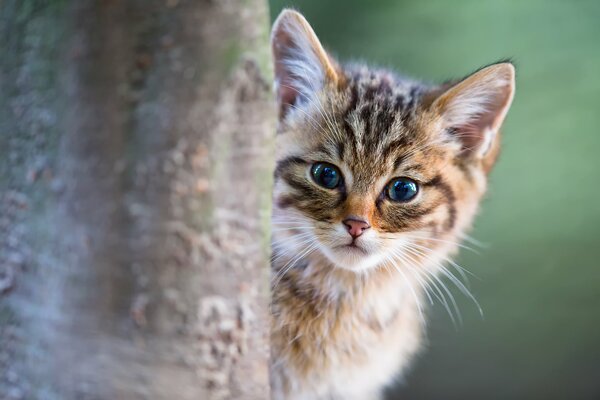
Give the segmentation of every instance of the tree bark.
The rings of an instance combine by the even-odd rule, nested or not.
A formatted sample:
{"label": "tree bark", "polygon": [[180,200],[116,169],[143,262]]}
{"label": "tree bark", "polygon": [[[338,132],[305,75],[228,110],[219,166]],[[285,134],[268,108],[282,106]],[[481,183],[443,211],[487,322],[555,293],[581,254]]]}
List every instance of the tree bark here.
{"label": "tree bark", "polygon": [[268,270],[272,145],[275,117],[270,91],[271,74],[268,47],[268,14],[266,0],[77,0],[0,0],[0,399],[268,399]]}

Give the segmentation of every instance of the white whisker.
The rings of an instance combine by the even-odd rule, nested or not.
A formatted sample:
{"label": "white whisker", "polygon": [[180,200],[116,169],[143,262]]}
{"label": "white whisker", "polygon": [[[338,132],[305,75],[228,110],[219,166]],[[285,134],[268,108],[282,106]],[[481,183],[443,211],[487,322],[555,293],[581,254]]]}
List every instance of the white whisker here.
{"label": "white whisker", "polygon": [[285,274],[294,267],[297,262],[309,254],[313,251],[318,247],[318,243],[315,241],[310,245],[306,249],[295,256],[279,270],[280,272],[276,276],[276,282],[273,283],[273,289],[275,289]]}
{"label": "white whisker", "polygon": [[452,281],[458,289],[474,303],[478,310],[481,316],[483,317],[483,311],[480,305],[468,288],[441,263],[434,260],[429,255],[422,251],[418,249],[412,248],[411,250],[422,256],[426,258],[436,266],[439,268],[442,273]]}
{"label": "white whisker", "polygon": [[418,297],[410,281],[405,273],[392,262],[391,265],[401,274],[405,281],[408,287],[410,292],[411,292],[418,310],[421,320],[422,324],[425,324],[425,320],[423,311]]}
{"label": "white whisker", "polygon": [[[437,297],[446,310],[452,322],[455,327],[457,326],[456,320],[444,293],[445,290],[449,297],[452,297],[448,290],[442,282],[433,275],[428,273],[428,271],[424,269],[418,269],[418,272],[425,274],[426,281],[430,283],[437,293],[439,295],[435,297]],[[419,262],[408,254],[402,254],[401,257],[405,257],[412,261],[415,265]],[[456,312],[458,312],[456,305],[453,301],[453,297],[451,300],[453,303]],[[444,290],[443,292],[440,288],[441,285]]]}

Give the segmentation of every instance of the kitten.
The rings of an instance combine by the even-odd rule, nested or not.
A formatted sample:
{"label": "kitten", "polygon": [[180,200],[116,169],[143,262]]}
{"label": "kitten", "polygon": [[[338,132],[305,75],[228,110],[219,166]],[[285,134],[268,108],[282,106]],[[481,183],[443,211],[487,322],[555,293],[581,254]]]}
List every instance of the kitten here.
{"label": "kitten", "polygon": [[271,369],[273,399],[379,399],[382,389],[402,373],[419,347],[424,326],[422,305],[427,286],[436,286],[437,274],[448,274],[442,264],[449,254],[455,252],[462,234],[470,225],[486,188],[486,178],[499,152],[499,130],[513,98],[515,70],[511,63],[498,63],[482,69],[460,81],[434,87],[401,77],[387,70],[369,68],[362,65],[341,66],[326,53],[306,19],[296,11],[284,10],[273,25],[272,42],[280,118],[277,138],[273,225]]}

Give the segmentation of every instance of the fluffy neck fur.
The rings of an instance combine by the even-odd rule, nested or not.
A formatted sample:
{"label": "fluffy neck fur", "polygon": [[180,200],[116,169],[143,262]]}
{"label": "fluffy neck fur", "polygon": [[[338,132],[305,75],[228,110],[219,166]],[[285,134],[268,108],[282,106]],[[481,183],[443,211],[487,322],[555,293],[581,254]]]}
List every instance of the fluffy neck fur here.
{"label": "fluffy neck fur", "polygon": [[281,279],[280,286],[273,291],[272,362],[272,388],[275,399],[378,399],[381,388],[390,383],[397,373],[412,357],[418,347],[424,324],[421,301],[422,294],[418,285],[414,288],[398,270],[376,269],[370,272],[360,274],[335,267],[322,257],[314,256],[302,261],[303,265],[290,271]]}

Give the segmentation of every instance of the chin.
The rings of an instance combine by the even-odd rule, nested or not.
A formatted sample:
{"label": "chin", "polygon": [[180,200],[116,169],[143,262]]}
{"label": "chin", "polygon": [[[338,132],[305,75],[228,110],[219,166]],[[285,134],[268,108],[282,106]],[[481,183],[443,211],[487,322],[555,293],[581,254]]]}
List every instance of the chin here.
{"label": "chin", "polygon": [[364,272],[372,269],[378,266],[382,260],[382,256],[377,253],[371,253],[362,247],[346,245],[334,248],[328,248],[322,249],[324,254],[335,267],[356,272]]}

